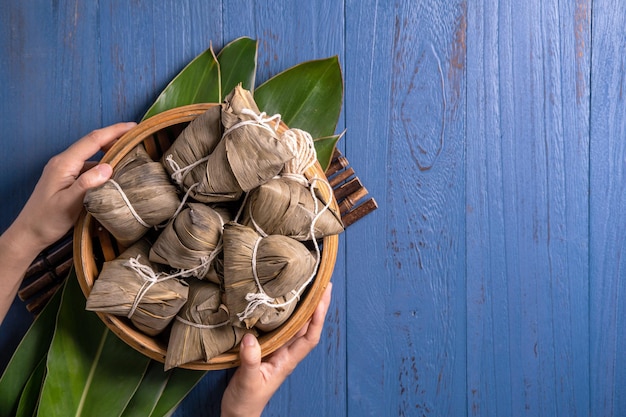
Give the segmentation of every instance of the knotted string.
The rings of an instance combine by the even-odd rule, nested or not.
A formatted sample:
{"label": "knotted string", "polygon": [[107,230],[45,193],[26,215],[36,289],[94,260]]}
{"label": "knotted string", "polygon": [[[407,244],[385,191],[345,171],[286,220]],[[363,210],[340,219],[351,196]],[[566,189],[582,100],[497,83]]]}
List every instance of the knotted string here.
{"label": "knotted string", "polygon": [[142,255],[137,255],[137,258],[130,258],[124,265],[135,271],[140,276],[144,279],[144,282],[137,293],[132,306],[127,315],[130,319],[134,314],[141,300],[153,285],[172,278],[174,277],[161,273],[157,273],[149,266],[138,262]]}
{"label": "knotted string", "polygon": [[163,228],[168,227],[169,223],[173,222],[183,209],[185,206],[185,204],[190,195],[193,190],[198,184],[199,183],[196,183],[191,185],[185,193],[178,207],[175,212],[168,221],[163,224],[157,226],[157,228]]}
{"label": "knotted string", "polygon": [[206,156],[196,161],[189,165],[182,167],[175,161],[173,156],[174,155],[170,154],[164,159],[169,165],[173,172],[172,171],[171,177],[174,182],[181,187],[183,187],[183,182],[185,177],[196,167],[201,164],[209,160],[209,155]]}
{"label": "knotted string", "polygon": [[322,182],[328,188],[328,192],[332,194],[332,189],[328,183],[322,179],[315,177],[311,179],[310,189],[315,205],[315,212],[316,214],[311,223],[310,231],[316,255],[315,267],[312,273],[299,289],[290,293],[294,296],[282,303],[276,303],[276,299],[266,294],[263,289],[257,274],[256,267],[256,259],[258,246],[263,237],[259,237],[256,241],[253,249],[252,258],[252,265],[253,275],[257,288],[257,292],[246,294],[245,299],[249,302],[244,310],[236,315],[242,321],[251,316],[258,306],[263,305],[277,309],[287,306],[300,297],[308,285],[312,282],[316,275],[321,259],[321,253],[315,235],[315,224],[324,212],[329,209],[332,200],[330,197],[327,203],[319,210],[318,200],[315,196],[315,183]]}
{"label": "knotted string", "polygon": [[[233,131],[241,127],[248,125],[252,125],[257,126],[263,128],[271,133],[276,133],[276,131],[280,125],[281,115],[277,114],[268,117],[266,113],[262,112],[258,114],[252,110],[247,108],[241,109],[241,114],[246,115],[252,117],[252,119],[240,121],[226,130],[223,134],[223,137],[227,135]],[[270,122],[275,122],[274,127],[270,126]]]}
{"label": "knotted string", "polygon": [[[307,170],[315,164],[317,157],[313,139],[309,133],[303,130],[293,128],[284,132],[281,137],[281,141],[293,152],[294,158],[286,163],[284,168],[281,174],[272,179],[285,178],[295,181],[305,187],[310,187],[311,184],[304,174]],[[255,229],[261,236],[266,237],[267,233],[261,228],[255,220],[252,214],[252,207],[248,206],[248,215]],[[308,212],[314,217],[316,213]],[[245,200],[242,206],[245,207]]]}
{"label": "knotted string", "polygon": [[285,144],[291,151],[295,155],[293,159],[285,163],[284,174],[298,174],[303,175],[305,171],[314,165],[317,159],[316,151],[314,146],[314,142],[311,135],[307,132],[300,129],[292,128],[284,132],[281,136],[281,142]]}
{"label": "knotted string", "polygon": [[201,258],[201,262],[198,266],[188,269],[178,269],[175,273],[168,274],[161,272],[156,272],[148,265],[143,264],[139,262],[141,254],[134,258],[130,258],[124,265],[129,268],[135,271],[140,277],[144,279],[144,282],[137,293],[135,299],[127,317],[131,318],[142,299],[153,285],[171,279],[182,277],[188,277],[193,275],[197,277],[204,277],[208,272],[210,265],[213,260],[221,250],[223,245],[220,237],[220,241],[213,251],[207,256]]}

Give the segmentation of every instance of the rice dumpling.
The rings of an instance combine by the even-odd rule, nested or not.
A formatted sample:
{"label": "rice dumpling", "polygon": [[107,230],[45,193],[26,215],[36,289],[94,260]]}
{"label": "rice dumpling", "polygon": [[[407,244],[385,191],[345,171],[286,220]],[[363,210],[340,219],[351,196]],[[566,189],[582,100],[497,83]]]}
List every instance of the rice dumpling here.
{"label": "rice dumpling", "polygon": [[[301,242],[285,236],[273,235],[262,237],[253,229],[230,221],[225,225],[223,237],[224,245],[224,282],[225,294],[224,301],[230,313],[231,322],[235,325],[250,328],[269,310],[283,307],[296,302],[306,286],[314,278],[318,260]],[[285,302],[278,302],[279,297],[285,297]]]}
{"label": "rice dumpling", "polygon": [[247,330],[230,325],[228,311],[222,303],[220,290],[219,286],[209,282],[200,281],[195,279],[189,279],[189,295],[187,303],[182,308],[172,326],[165,361],[165,370],[191,362],[201,360],[206,362],[218,355],[225,352],[238,345],[241,339]]}
{"label": "rice dumpling", "polygon": [[205,176],[193,191],[193,196],[196,200],[204,202],[237,200],[243,192],[247,192],[278,174],[283,168],[285,163],[294,157],[293,151],[281,141],[276,130],[279,121],[277,116],[268,117],[259,110],[250,92],[239,85],[227,96],[222,106],[222,121],[224,132],[221,140],[207,159]]}
{"label": "rice dumpling", "polygon": [[175,278],[169,278],[158,265],[148,261],[148,255],[151,243],[145,239],[141,239],[131,246],[115,259],[104,263],[102,270],[95,282],[87,300],[86,310],[100,312],[129,317],[135,326],[147,335],[155,335],[164,330],[178,312],[187,299],[188,287],[186,283]]}
{"label": "rice dumpling", "polygon": [[246,205],[242,214],[242,224],[255,228],[259,233],[268,235],[277,234],[288,236],[301,241],[321,238],[329,235],[338,234],[343,231],[343,225],[339,216],[332,208],[324,209],[326,203],[319,192],[311,192],[310,185],[292,177],[283,176],[271,180],[251,191],[246,201]]}
{"label": "rice dumpling", "polygon": [[128,246],[139,239],[151,228],[170,219],[178,209],[180,202],[176,188],[171,182],[161,163],[153,161],[146,152],[144,147],[141,143],[133,151],[126,155],[115,168],[111,179],[101,186],[89,190],[86,194],[84,200],[84,205],[87,211],[93,215],[123,246]]}
{"label": "rice dumpling", "polygon": [[176,268],[191,270],[189,275],[201,278],[208,274],[212,261],[221,249],[221,240],[223,225],[230,220],[230,213],[224,210],[216,210],[209,206],[201,203],[189,203],[187,207],[178,214],[173,221],[168,224],[156,240],[150,251],[150,261],[169,265]]}
{"label": "rice dumpling", "polygon": [[170,147],[163,155],[161,161],[175,183],[185,192],[204,177],[204,173],[206,169],[206,158],[214,149],[221,139],[222,135],[221,112],[221,105],[214,105],[187,125]]}

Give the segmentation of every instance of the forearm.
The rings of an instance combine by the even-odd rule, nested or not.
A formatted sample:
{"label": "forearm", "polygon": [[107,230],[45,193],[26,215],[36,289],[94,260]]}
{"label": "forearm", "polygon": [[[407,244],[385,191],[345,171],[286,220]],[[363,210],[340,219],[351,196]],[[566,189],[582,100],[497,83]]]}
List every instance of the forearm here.
{"label": "forearm", "polygon": [[2,322],[14,299],[19,288],[24,275],[27,269],[40,251],[44,249],[41,245],[37,243],[27,229],[21,225],[18,218],[0,237],[0,265],[2,265],[2,272],[0,276],[0,323]]}

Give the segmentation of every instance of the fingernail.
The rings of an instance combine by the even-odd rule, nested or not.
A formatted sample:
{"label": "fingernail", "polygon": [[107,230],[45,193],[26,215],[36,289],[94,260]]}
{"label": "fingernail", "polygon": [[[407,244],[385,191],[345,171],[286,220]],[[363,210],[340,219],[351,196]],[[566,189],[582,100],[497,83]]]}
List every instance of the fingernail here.
{"label": "fingernail", "polygon": [[130,128],[131,127],[133,127],[137,125],[137,123],[135,122],[128,122],[127,121],[126,126]]}
{"label": "fingernail", "polygon": [[102,163],[95,166],[94,168],[100,177],[104,179],[104,178],[109,179],[112,174],[112,167],[108,164],[106,163]]}
{"label": "fingernail", "polygon": [[246,333],[243,337],[242,341],[241,343],[245,346],[246,346],[250,347],[255,345],[257,341],[256,340],[256,339],[252,333]]}

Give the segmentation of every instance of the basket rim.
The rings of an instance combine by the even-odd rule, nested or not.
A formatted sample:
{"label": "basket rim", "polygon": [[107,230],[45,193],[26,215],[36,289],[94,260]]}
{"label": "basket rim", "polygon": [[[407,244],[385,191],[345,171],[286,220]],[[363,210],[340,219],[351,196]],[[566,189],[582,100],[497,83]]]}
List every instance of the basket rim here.
{"label": "basket rim", "polygon": [[[290,318],[278,328],[259,337],[263,357],[270,355],[295,336],[311,317],[332,277],[338,250],[338,235],[331,235],[323,238],[321,256],[316,277],[307,289]],[[144,140],[162,129],[178,124],[190,122],[210,108],[221,104],[217,103],[198,103],[167,110],[141,122],[121,137],[103,156],[99,163],[108,163],[114,168],[127,153]],[[89,295],[98,273],[93,260],[93,246],[92,239],[94,232],[103,233],[114,239],[102,226],[98,232],[93,230],[98,224],[97,220],[83,208],[74,228],[73,256],[78,282],[86,299]],[[100,319],[110,330],[130,346],[141,353],[161,363],[165,362],[166,349],[152,337],[144,334],[133,326],[128,319],[106,313],[96,312]],[[178,367],[197,370],[214,370],[230,368],[240,365],[237,347],[206,361],[196,361],[181,365]],[[310,179],[320,176],[326,180],[324,172],[317,161],[305,172],[305,176]],[[339,208],[333,194],[321,186],[320,191],[325,199],[330,199],[330,208],[339,214]],[[287,126],[281,122],[281,129],[286,130]]]}

